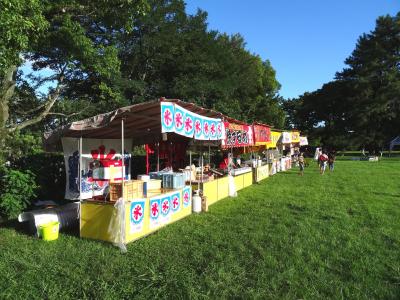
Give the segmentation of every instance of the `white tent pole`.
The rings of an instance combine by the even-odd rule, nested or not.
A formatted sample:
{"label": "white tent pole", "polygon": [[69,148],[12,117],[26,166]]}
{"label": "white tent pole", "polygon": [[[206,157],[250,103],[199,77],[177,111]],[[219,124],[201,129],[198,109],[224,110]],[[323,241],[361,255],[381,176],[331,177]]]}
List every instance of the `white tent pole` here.
{"label": "white tent pole", "polygon": [[192,164],[192,153],[190,149],[189,154],[189,158],[190,174],[190,185],[191,187],[192,177],[192,168],[191,170],[192,166],[191,168]]}
{"label": "white tent pole", "polygon": [[82,186],[82,161],[83,163],[82,154],[83,150],[82,149],[82,143],[83,139],[81,134],[79,141],[79,174],[78,178],[79,182],[79,197],[80,203],[82,200],[82,190],[81,192]]}
{"label": "white tent pole", "polygon": [[121,165],[122,171],[122,197],[124,201],[124,178],[125,172],[124,167],[124,120],[122,117],[121,122],[121,153],[122,167]]}

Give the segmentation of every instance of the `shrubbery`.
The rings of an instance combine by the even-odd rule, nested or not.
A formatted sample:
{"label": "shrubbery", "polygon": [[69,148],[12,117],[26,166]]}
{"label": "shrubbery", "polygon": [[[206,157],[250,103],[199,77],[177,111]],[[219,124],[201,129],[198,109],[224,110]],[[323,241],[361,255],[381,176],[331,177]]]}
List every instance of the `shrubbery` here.
{"label": "shrubbery", "polygon": [[3,169],[0,184],[1,195],[0,196],[0,214],[8,218],[16,218],[18,215],[20,213],[30,205],[32,200],[36,197],[36,191],[38,187],[35,181],[35,176],[32,172],[28,170],[24,171],[9,169]]}

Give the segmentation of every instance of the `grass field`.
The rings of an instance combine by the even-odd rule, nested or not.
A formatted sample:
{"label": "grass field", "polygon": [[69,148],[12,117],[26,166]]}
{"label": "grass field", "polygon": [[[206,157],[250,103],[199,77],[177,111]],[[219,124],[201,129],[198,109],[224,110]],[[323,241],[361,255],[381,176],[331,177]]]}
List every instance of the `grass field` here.
{"label": "grass field", "polygon": [[62,234],[58,241],[49,243],[30,237],[11,228],[0,228],[0,298],[20,299],[25,298],[75,299],[80,298],[170,298],[174,299],[207,298],[340,299],[400,299],[400,161],[366,162],[338,161],[334,173],[320,176],[314,164],[307,168],[304,177],[298,176],[295,170],[278,174],[240,192],[237,198],[223,200],[210,207],[210,212],[188,217],[128,246],[128,253],[124,254],[109,244],[81,239],[72,235]]}

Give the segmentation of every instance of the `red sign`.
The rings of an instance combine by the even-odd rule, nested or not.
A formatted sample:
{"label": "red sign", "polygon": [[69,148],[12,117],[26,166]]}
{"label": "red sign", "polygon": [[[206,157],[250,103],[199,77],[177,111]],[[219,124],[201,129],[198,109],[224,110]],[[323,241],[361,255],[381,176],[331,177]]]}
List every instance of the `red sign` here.
{"label": "red sign", "polygon": [[256,145],[264,145],[268,142],[271,141],[271,134],[270,127],[261,125],[253,125],[254,135],[254,141]]}
{"label": "red sign", "polygon": [[225,138],[222,142],[222,147],[228,148],[229,147],[239,147],[250,146],[254,145],[253,137],[253,133],[252,126],[225,122],[224,123],[226,133]]}

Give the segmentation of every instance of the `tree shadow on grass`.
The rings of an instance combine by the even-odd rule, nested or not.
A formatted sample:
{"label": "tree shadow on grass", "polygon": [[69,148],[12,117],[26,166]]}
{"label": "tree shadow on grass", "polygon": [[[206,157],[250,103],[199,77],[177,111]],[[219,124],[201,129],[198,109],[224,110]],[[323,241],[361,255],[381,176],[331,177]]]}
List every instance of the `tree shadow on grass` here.
{"label": "tree shadow on grass", "polygon": [[[22,234],[29,236],[36,236],[36,229],[34,224],[33,221],[20,222],[16,219],[11,219],[13,220],[7,220],[1,223],[0,222],[0,227],[1,227],[14,230],[19,233]],[[62,228],[60,231],[61,234],[65,234],[70,236],[79,237],[79,224],[65,228]]]}
{"label": "tree shadow on grass", "polygon": [[18,222],[18,220],[16,219],[12,219],[10,220],[6,220],[0,223],[0,226],[4,228],[11,229],[12,229],[20,233],[28,235],[32,235],[29,228],[23,223]]}
{"label": "tree shadow on grass", "polygon": [[391,197],[400,198],[400,194],[395,194],[380,192],[373,192],[373,194],[381,196],[386,196]]}

